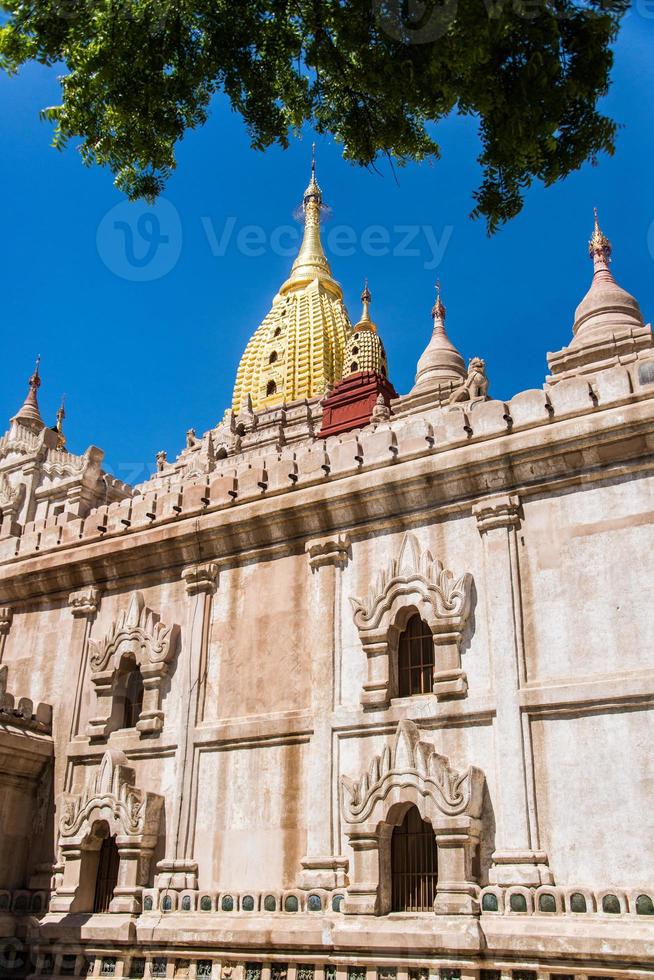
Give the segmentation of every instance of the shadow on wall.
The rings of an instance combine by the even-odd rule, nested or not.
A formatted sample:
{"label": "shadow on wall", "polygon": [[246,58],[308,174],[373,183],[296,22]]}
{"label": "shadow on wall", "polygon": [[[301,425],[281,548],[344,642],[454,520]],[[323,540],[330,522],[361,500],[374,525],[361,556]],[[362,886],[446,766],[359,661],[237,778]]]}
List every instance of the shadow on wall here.
{"label": "shadow on wall", "polygon": [[495,850],[496,824],[494,810],[487,783],[485,783],[483,799],[481,820],[482,826],[479,850],[478,884],[482,887],[486,887],[489,883],[489,871],[492,864],[492,856]]}
{"label": "shadow on wall", "polygon": [[153,887],[154,882],[154,878],[157,872],[157,867],[158,863],[166,858],[167,822],[166,813],[168,805],[173,805],[173,800],[166,796],[164,806],[162,807],[159,825],[159,832],[156,845],[151,860],[147,879],[144,883],[143,887]]}
{"label": "shadow on wall", "polygon": [[[466,620],[461,640],[460,650],[461,658],[470,649],[474,635],[476,631],[476,618],[475,616],[478,599],[478,595],[474,576],[473,575],[470,591],[470,607],[467,620]],[[465,669],[465,665],[462,661],[462,668]]]}

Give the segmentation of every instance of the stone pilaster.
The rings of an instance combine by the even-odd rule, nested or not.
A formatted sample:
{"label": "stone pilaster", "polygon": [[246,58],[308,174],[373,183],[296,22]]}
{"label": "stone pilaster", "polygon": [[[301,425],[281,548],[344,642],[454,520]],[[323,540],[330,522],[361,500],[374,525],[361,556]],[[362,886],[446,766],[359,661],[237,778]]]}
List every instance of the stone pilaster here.
{"label": "stone pilaster", "polygon": [[496,772],[501,775],[495,809],[497,831],[490,878],[492,884],[534,886],[553,882],[546,855],[535,848],[529,816],[526,757],[531,750],[528,740],[528,730],[523,728],[518,690],[525,679],[522,615],[517,533],[521,523],[519,498],[515,495],[499,495],[484,500],[474,506],[473,511],[484,545],[486,616],[488,626],[492,679],[496,706],[495,739]]}
{"label": "stone pilaster", "polygon": [[218,564],[213,561],[186,566],[181,573],[189,599],[187,626],[177,668],[183,680],[183,689],[176,766],[176,782],[172,826],[168,839],[168,851],[165,859],[157,864],[156,887],[178,889],[197,888],[197,861],[193,858],[197,801],[197,761],[195,749],[195,729],[202,716],[204,707],[206,667],[211,620],[212,599],[218,583]]}
{"label": "stone pilaster", "polygon": [[331,714],[334,706],[335,690],[335,666],[340,604],[340,573],[347,563],[350,544],[346,535],[335,535],[307,542],[305,548],[311,573],[311,618],[309,644],[312,654],[312,699],[313,731],[308,751],[306,799],[323,801],[319,814],[310,815],[307,831],[307,855],[301,860],[302,869],[298,883],[302,889],[342,887],[345,883],[346,859],[334,854],[333,801],[333,752]]}
{"label": "stone pilaster", "polygon": [[27,463],[22,470],[22,476],[25,487],[25,492],[17,522],[23,529],[27,522],[34,520],[36,505],[35,492],[41,480],[42,471],[41,466],[41,460],[38,458]]}
{"label": "stone pilaster", "polygon": [[[69,743],[79,734],[79,729],[81,708],[88,670],[88,642],[92,623],[95,618],[100,600],[100,589],[95,586],[87,586],[69,594],[68,604],[73,620],[70,642],[70,648],[78,665],[78,670],[69,735]],[[73,766],[69,760],[66,766],[64,785],[65,792],[71,790]]]}
{"label": "stone pilaster", "polygon": [[0,607],[0,666],[2,663],[4,654],[4,650],[6,642],[6,637],[8,636],[13,618],[13,609],[10,607]]}
{"label": "stone pilaster", "polygon": [[349,841],[353,854],[353,867],[351,873],[352,883],[348,889],[344,912],[349,915],[361,914],[370,915],[381,914],[379,895],[380,861],[380,836],[378,832],[364,832],[349,833]]}

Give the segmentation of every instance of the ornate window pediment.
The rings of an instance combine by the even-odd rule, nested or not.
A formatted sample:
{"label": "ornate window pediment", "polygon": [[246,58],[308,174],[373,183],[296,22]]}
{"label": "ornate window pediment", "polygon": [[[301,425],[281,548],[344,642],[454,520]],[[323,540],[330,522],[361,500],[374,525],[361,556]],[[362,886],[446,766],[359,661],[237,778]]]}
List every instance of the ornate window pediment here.
{"label": "ornate window pediment", "polygon": [[98,642],[90,641],[90,661],[93,672],[106,671],[111,664],[115,670],[119,668],[122,657],[129,653],[133,654],[138,665],[167,663],[172,659],[173,653],[171,642],[175,628],[165,626],[145,604],[142,594],[136,591],[132,596],[128,610],[120,614],[106,637]]}
{"label": "ornate window pediment", "polygon": [[[119,879],[121,887],[110,906],[110,911],[133,913],[139,911],[141,890],[148,883],[151,859],[157,843],[164,800],[159,794],[148,792],[135,785],[135,772],[122,752],[107,749],[99,766],[91,775],[84,790],[78,794],[64,794],[60,799],[59,842],[64,862],[64,876],[51,902],[51,910],[62,912],[91,911],[95,887],[100,844],[107,837],[115,838],[120,862]],[[100,827],[105,834],[97,834]]]}
{"label": "ornate window pediment", "polygon": [[391,909],[391,844],[393,829],[401,824],[409,808],[415,806],[423,820],[432,825],[438,849],[439,876],[434,911],[442,913],[470,913],[477,910],[473,865],[480,836],[485,783],[484,773],[473,765],[459,772],[429,743],[421,741],[418,727],[412,721],[404,720],[399,723],[393,743],[373,759],[368,770],[356,780],[341,776],[341,808],[353,857],[351,879],[345,912],[383,914]]}
{"label": "ornate window pediment", "polygon": [[177,652],[179,630],[177,626],[166,626],[146,605],[141,592],[132,595],[128,609],[119,615],[106,636],[100,642],[90,641],[90,665],[97,698],[97,716],[89,722],[87,733],[92,740],[103,740],[120,724],[121,706],[118,702],[123,699],[130,670],[138,668],[142,676],[144,689],[143,706],[136,728],[142,734],[156,733],[163,728],[163,713],[161,709],[162,686],[170,664]]}
{"label": "ornate window pediment", "polygon": [[63,797],[59,830],[62,839],[83,839],[91,832],[92,824],[98,820],[106,820],[112,835],[156,838],[163,801],[161,796],[143,791],[135,785],[135,773],[124,754],[116,750],[107,750],[98,769],[92,776],[81,794],[68,794]]}
{"label": "ornate window pediment", "polygon": [[413,614],[418,613],[432,631],[435,647],[435,666],[433,692],[440,699],[466,696],[468,679],[461,668],[460,645],[472,602],[473,578],[468,572],[458,578],[427,550],[423,551],[413,533],[406,533],[398,557],[391,560],[387,567],[381,570],[367,597],[350,599],[357,628],[368,659],[368,676],[361,699],[364,707],[385,707],[397,693],[397,650],[400,633]]}
{"label": "ornate window pediment", "polygon": [[432,822],[440,817],[456,817],[464,814],[476,818],[480,818],[483,799],[484,777],[482,771],[472,766],[461,773],[453,769],[445,756],[439,754],[431,744],[420,741],[420,733],[414,722],[404,720],[399,723],[393,745],[385,747],[382,753],[374,758],[368,771],[356,781],[342,775],[341,780],[343,789],[342,806],[344,818],[350,825],[369,824],[375,826],[384,819],[389,807],[389,801],[407,797],[406,790],[410,788],[423,799],[421,807]]}

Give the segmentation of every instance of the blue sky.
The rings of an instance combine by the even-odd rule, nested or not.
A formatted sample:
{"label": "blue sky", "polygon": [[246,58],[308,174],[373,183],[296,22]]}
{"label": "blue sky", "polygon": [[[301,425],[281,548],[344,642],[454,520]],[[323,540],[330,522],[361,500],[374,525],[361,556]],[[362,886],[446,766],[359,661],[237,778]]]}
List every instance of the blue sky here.
{"label": "blue sky", "polygon": [[[14,80],[0,75],[0,112],[4,123],[0,176],[4,188],[2,252],[3,342],[0,363],[0,415],[8,419],[22,402],[36,353],[42,356],[41,410],[53,422],[60,395],[66,392],[68,447],[82,453],[90,443],[105,449],[107,469],[133,483],[153,468],[157,450],[176,456],[191,425],[200,433],[218,422],[229,404],[239,357],[292,263],[294,216],[308,178],[312,133],[286,150],[251,151],[241,120],[217,99],[209,123],[183,140],[178,165],[153,224],[145,206],[125,204],[108,171],[83,167],[73,146],[61,154],[50,148],[49,124],[39,122],[38,109],[59,100],[55,72],[31,65]],[[356,319],[363,279],[369,277],[374,315],[388,349],[391,377],[399,393],[410,389],[417,361],[429,338],[435,279],[442,279],[450,335],[464,355],[485,357],[493,396],[506,399],[517,391],[542,385],[546,372],[545,355],[569,342],[574,309],[589,285],[591,268],[586,249],[595,204],[614,247],[614,274],[638,298],[647,321],[654,312],[654,99],[654,11],[642,0],[623,23],[606,110],[622,124],[614,158],[604,157],[552,188],[533,187],[521,215],[489,240],[482,223],[469,220],[473,191],[479,181],[477,132],[471,122],[452,118],[438,128],[442,161],[376,174],[346,164],[334,142],[318,140],[318,178],[332,212],[324,228],[334,276],[342,283],[350,315]]]}

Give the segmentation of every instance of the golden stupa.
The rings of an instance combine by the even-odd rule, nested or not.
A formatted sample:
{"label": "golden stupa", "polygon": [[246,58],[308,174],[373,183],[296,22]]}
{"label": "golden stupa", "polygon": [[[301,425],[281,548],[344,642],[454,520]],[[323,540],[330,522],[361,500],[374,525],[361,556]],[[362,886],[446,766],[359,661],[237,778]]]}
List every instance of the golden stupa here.
{"label": "golden stupa", "polygon": [[322,192],[316,180],[314,159],[311,178],[303,199],[304,225],[303,241],[289,277],[274,298],[271,309],[248,343],[239,365],[233,396],[233,409],[237,413],[249,397],[255,410],[323,395],[327,389],[342,378],[345,351],[352,329],[344,303],[341,287],[334,279],[322,246],[320,231]]}

